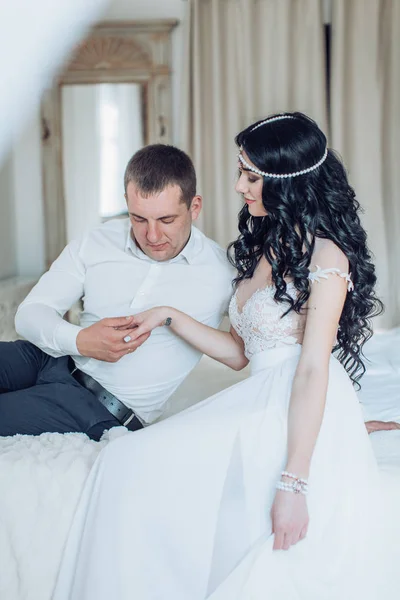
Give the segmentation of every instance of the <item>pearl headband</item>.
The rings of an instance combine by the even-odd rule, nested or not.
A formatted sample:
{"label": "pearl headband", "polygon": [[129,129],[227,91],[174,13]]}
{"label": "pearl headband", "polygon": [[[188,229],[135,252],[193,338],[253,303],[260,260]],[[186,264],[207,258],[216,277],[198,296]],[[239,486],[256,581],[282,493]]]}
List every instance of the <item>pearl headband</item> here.
{"label": "pearl headband", "polygon": [[[278,174],[266,172],[262,171],[257,168],[250,165],[244,158],[242,154],[242,147],[238,157],[241,164],[251,171],[255,173],[264,177],[277,178],[281,179],[295,177],[311,172],[315,170],[324,162],[327,157],[328,151],[327,147],[321,159],[315,164],[305,169],[296,172],[284,174]],[[265,124],[284,119],[291,119],[296,118],[290,115],[280,115],[263,121],[258,124],[249,131],[252,132]]]}
{"label": "pearl headband", "polygon": [[291,115],[280,115],[270,118],[269,118],[259,123],[250,130],[250,132],[252,132],[265,124],[284,119],[294,119],[295,117]]}

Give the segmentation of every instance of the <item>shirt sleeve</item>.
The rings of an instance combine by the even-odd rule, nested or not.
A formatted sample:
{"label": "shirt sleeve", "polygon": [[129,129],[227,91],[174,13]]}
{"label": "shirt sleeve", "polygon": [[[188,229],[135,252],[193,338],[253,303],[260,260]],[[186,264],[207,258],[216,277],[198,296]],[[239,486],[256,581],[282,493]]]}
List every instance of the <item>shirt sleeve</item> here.
{"label": "shirt sleeve", "polygon": [[15,319],[15,326],[17,333],[34,344],[48,354],[54,357],[69,355],[79,355],[76,343],[77,336],[82,328],[67,322],[62,318],[72,305],[81,298],[84,292],[85,268],[81,255],[83,244],[77,241],[69,243],[49,269],[40,279],[19,307]]}

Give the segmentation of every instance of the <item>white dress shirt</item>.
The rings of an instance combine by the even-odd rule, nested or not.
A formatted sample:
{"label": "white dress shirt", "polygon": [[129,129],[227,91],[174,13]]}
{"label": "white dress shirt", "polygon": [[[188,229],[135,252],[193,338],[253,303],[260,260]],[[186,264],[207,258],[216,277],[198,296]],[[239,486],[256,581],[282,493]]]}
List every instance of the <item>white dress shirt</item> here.
{"label": "white dress shirt", "polygon": [[[154,261],[142,252],[132,239],[129,219],[115,219],[89,232],[82,240],[69,243],[48,271],[42,277],[19,307],[15,320],[17,332],[53,357],[71,355],[79,369],[90,375],[134,411],[143,422],[150,423],[160,416],[167,400],[200,359],[201,354],[166,327],[156,328],[146,342],[134,352],[124,356],[115,364],[81,356],[77,350],[76,339],[80,330],[104,318],[135,314],[156,306],[171,306],[216,329],[226,312],[232,291],[233,270],[228,261],[224,250],[193,226],[188,244],[176,258],[163,262]],[[84,306],[79,326],[68,323],[62,317],[81,296]]]}

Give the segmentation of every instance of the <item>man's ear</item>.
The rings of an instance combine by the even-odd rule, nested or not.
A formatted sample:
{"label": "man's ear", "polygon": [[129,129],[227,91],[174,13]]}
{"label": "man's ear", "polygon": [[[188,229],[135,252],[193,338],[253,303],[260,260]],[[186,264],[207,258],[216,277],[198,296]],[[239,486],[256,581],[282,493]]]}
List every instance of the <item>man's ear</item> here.
{"label": "man's ear", "polygon": [[202,197],[199,195],[197,195],[193,197],[190,208],[191,213],[192,221],[195,221],[198,217],[201,211],[202,207]]}

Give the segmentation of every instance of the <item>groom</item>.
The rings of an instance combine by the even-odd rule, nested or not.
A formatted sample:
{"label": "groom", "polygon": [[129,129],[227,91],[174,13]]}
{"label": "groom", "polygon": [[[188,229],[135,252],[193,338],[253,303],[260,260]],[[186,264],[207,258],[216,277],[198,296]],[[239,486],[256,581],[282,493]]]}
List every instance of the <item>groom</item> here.
{"label": "groom", "polygon": [[[129,218],[111,220],[91,231],[82,240],[70,242],[19,307],[16,317],[16,330],[28,341],[0,342],[0,435],[83,432],[97,441],[106,429],[120,425],[136,430],[160,417],[168,399],[200,359],[201,353],[184,342],[165,326],[135,341],[128,335],[133,326],[131,316],[148,308],[161,305],[172,306],[213,327],[218,327],[226,310],[231,293],[234,274],[223,249],[192,226],[202,209],[202,199],[196,192],[196,175],[190,158],[178,148],[165,145],[149,145],[135,154],[126,167],[124,183]],[[80,327],[69,323],[62,317],[80,297],[83,303]]]}

